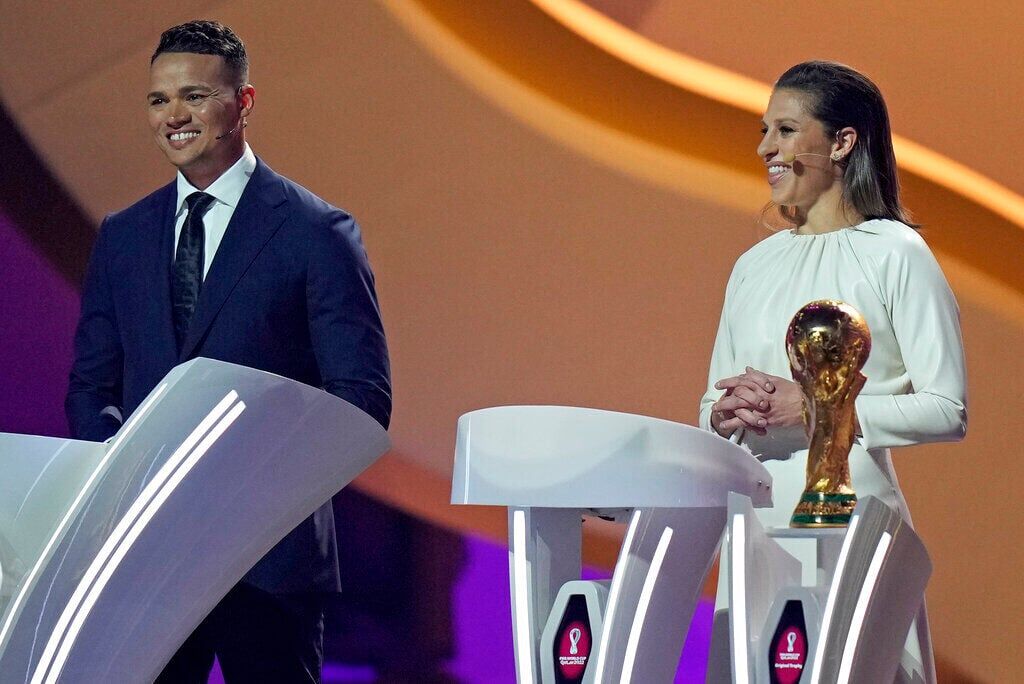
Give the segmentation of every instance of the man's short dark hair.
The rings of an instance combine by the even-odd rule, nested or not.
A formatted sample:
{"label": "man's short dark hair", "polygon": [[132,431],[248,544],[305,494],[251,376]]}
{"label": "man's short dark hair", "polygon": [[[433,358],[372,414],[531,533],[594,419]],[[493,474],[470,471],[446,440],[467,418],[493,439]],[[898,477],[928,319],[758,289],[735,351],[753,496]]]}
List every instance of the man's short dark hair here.
{"label": "man's short dark hair", "polygon": [[221,56],[232,71],[239,87],[247,82],[249,65],[246,50],[240,38],[228,27],[216,21],[206,20],[194,20],[165,30],[162,34],[158,45],[151,58],[151,65],[162,53],[189,53]]}

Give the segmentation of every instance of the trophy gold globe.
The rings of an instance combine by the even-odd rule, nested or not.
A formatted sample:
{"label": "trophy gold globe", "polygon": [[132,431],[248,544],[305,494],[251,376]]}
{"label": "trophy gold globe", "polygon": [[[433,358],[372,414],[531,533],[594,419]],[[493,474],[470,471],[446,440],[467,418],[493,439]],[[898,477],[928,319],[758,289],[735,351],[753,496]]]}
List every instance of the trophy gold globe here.
{"label": "trophy gold globe", "polygon": [[787,332],[786,345],[793,378],[801,386],[804,396],[804,422],[809,440],[806,487],[791,518],[791,527],[840,527],[848,525],[857,498],[852,486],[848,459],[856,431],[855,400],[867,379],[861,372],[870,352],[871,336],[863,316],[849,304],[835,300],[817,300],[809,303],[799,310],[791,321]]}

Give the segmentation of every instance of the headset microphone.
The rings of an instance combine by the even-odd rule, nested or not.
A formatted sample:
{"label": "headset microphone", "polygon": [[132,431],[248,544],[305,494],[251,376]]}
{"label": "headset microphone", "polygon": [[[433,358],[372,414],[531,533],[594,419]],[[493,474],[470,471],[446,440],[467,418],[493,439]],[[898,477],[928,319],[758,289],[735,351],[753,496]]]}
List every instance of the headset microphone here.
{"label": "headset microphone", "polygon": [[834,153],[831,155],[827,155],[815,153],[801,153],[797,154],[789,153],[784,155],[782,159],[783,163],[792,163],[797,158],[803,156],[815,156],[828,159],[833,162],[839,162],[843,156],[838,153]]}
{"label": "headset microphone", "polygon": [[215,137],[215,140],[219,140],[232,134],[236,132],[239,128],[240,125],[242,129],[243,128],[247,127],[247,122],[240,120],[232,129],[222,134]]}

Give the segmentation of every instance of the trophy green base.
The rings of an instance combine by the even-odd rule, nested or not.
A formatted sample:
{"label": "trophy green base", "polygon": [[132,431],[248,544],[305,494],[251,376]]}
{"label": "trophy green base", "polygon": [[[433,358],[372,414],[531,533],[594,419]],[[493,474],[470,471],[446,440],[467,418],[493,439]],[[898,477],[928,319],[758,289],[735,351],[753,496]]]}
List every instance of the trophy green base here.
{"label": "trophy green base", "polygon": [[852,493],[828,493],[805,491],[802,496],[791,518],[790,527],[808,528],[847,527],[852,514],[857,502],[857,496]]}

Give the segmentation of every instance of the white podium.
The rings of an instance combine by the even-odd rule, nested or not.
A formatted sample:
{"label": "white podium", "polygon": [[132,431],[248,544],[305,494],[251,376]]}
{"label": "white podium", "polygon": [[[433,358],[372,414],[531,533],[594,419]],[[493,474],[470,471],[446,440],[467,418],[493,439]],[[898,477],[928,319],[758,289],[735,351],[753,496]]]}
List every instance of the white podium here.
{"label": "white podium", "polygon": [[[725,527],[729,492],[743,494],[755,506],[771,505],[771,476],[745,449],[697,428],[657,419],[593,409],[546,406],[514,406],[477,410],[459,418],[452,495],[452,503],[508,506],[509,516],[510,580],[516,667],[518,682],[590,682],[647,684],[672,681],[688,625]],[[581,515],[603,515],[629,523],[611,583],[581,582]]]}
{"label": "white podium", "polygon": [[[918,614],[932,567],[922,541],[897,512],[874,497],[860,499],[847,528],[801,529],[764,529],[746,497],[732,495],[730,499],[726,542],[729,560],[719,570],[728,577],[728,650],[713,646],[709,682],[802,683],[893,682],[904,657],[904,645],[914,617]],[[923,671],[928,682],[932,664],[915,663],[915,670]]]}
{"label": "white podium", "polygon": [[184,639],[223,596],[280,539],[359,474],[390,446],[386,433],[370,415],[323,391],[274,375],[208,359],[195,359],[172,370],[108,444],[6,434],[0,435],[0,683],[37,684],[57,682],[151,682]]}

